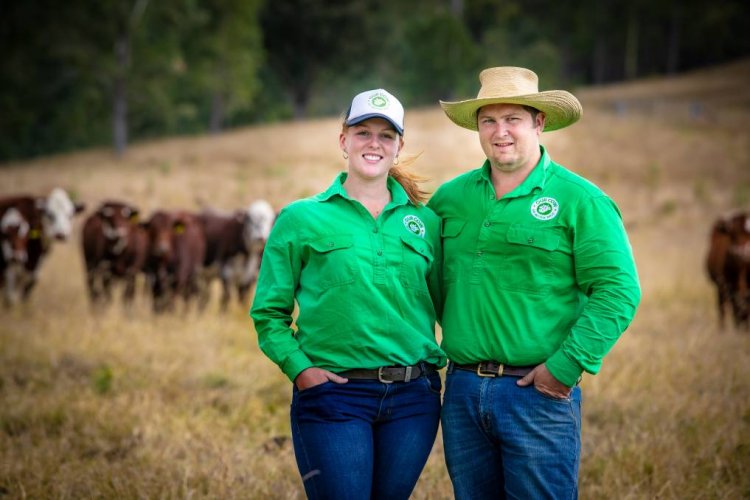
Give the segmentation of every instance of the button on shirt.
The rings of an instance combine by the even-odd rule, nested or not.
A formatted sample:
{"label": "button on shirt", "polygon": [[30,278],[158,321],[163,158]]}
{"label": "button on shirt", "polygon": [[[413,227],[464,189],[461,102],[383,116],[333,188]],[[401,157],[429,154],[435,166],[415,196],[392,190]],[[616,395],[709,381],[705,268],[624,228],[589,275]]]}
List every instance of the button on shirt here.
{"label": "button on shirt", "polygon": [[[440,242],[440,220],[430,208],[411,203],[401,185],[389,176],[388,186],[392,199],[376,220],[359,202],[348,197],[343,186],[347,173],[342,173],[325,193],[290,204],[280,212],[265,248],[256,293],[251,312],[262,351],[292,380],[304,369],[314,366],[336,372],[357,368],[373,368],[392,365],[414,365],[422,360],[443,367],[447,359],[435,340],[436,309],[432,299],[439,303],[441,249]],[[291,325],[295,299],[299,307],[295,330]]]}
{"label": "button on shirt", "polygon": [[640,299],[640,287],[630,245],[618,209],[612,200],[593,184],[552,161],[542,146],[542,159],[520,186],[498,200],[491,181],[489,162],[446,183],[438,189],[428,204],[443,220],[443,277],[444,307],[442,319],[443,347],[449,358],[460,364],[491,360],[513,365],[530,365],[545,362],[553,376],[569,386],[574,385],[582,372],[597,373],[603,358],[632,320]]}

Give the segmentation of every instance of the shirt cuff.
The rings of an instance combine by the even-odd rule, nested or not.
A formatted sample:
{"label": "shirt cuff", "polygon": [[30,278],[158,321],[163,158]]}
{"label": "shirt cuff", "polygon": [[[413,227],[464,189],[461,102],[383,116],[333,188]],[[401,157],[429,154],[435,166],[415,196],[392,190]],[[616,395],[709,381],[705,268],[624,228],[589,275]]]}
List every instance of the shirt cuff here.
{"label": "shirt cuff", "polygon": [[569,387],[573,387],[578,381],[583,372],[583,370],[577,362],[571,359],[562,351],[558,351],[545,361],[545,364],[552,375],[559,381]]}
{"label": "shirt cuff", "polygon": [[306,355],[301,351],[295,351],[287,358],[281,367],[282,370],[291,381],[294,382],[294,380],[303,370],[315,366]]}

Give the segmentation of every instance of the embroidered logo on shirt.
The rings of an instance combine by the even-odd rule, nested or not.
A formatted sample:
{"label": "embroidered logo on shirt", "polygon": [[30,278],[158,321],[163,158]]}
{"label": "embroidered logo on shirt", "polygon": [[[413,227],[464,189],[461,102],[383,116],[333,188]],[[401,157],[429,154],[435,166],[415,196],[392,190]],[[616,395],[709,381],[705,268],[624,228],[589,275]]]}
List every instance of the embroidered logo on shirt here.
{"label": "embroidered logo on shirt", "polygon": [[548,197],[544,197],[536,200],[531,206],[531,213],[534,218],[541,220],[549,220],[555,217],[559,210],[559,203],[554,198]]}
{"label": "embroidered logo on shirt", "polygon": [[404,217],[403,222],[406,228],[411,232],[423,238],[425,234],[425,225],[417,216],[413,215],[408,215]]}

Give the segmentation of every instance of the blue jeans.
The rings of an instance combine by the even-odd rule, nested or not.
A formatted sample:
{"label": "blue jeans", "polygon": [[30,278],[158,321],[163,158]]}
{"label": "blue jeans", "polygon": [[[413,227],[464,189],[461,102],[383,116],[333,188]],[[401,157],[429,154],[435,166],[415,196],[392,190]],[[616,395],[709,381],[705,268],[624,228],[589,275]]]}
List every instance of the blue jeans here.
{"label": "blue jeans", "polygon": [[574,387],[569,398],[559,400],[543,395],[532,386],[519,388],[516,384],[518,377],[506,376],[486,379],[474,373],[450,367],[446,377],[446,387],[442,412],[442,426],[446,461],[456,499],[576,499],[578,494],[577,480],[580,454],[581,392],[578,386]]}
{"label": "blue jeans", "polygon": [[349,380],[345,385],[328,382],[300,392],[294,387],[291,408],[291,426],[295,455],[307,496],[311,499],[408,499],[428,458],[436,436],[440,417],[440,399],[441,381],[437,372],[408,382],[382,383],[376,380]]}

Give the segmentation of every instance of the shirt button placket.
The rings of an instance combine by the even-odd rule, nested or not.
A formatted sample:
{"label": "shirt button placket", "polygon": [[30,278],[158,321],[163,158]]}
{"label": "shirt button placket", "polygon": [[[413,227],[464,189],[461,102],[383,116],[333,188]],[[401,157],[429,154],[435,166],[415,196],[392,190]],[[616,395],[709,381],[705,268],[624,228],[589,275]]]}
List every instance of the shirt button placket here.
{"label": "shirt button placket", "polygon": [[382,284],[386,283],[386,274],[387,276],[385,261],[383,257],[383,239],[376,221],[372,229],[373,236],[371,237],[372,247],[375,251],[375,255],[373,259],[373,275],[374,283],[378,284]]}

